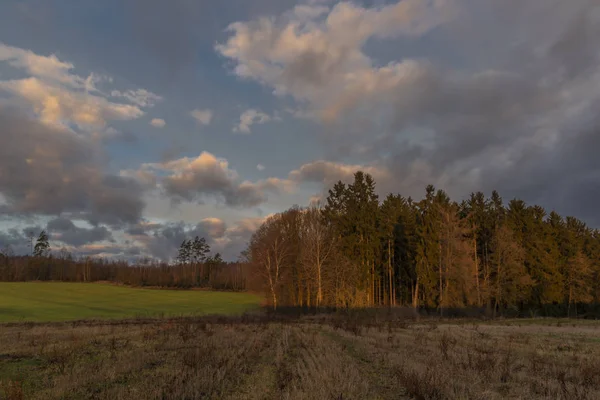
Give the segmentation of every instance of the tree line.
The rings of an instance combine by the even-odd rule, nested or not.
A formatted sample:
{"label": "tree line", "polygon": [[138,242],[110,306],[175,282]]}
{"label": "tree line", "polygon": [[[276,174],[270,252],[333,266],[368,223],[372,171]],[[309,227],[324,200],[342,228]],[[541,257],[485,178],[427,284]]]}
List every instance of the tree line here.
{"label": "tree line", "polygon": [[224,262],[219,253],[210,256],[210,247],[204,238],[185,239],[180,248],[176,263],[157,262],[148,259],[133,265],[125,261],[86,257],[77,258],[62,249],[56,254],[51,253],[47,233],[42,230],[34,246],[31,238],[31,256],[15,256],[10,250],[6,249],[0,252],[0,281],[53,281],[76,282],[95,282],[102,281],[137,286],[150,286],[174,288],[203,288],[239,291],[246,290],[250,280],[246,266],[238,262],[232,263]]}
{"label": "tree line", "polygon": [[576,312],[576,305],[598,303],[600,295],[600,232],[574,217],[564,218],[554,211],[548,213],[539,205],[528,206],[523,200],[513,199],[506,204],[495,190],[488,199],[482,192],[473,193],[463,202],[452,201],[444,191],[427,186],[424,198],[418,201],[391,193],[381,202],[377,195],[373,178],[359,170],[351,184],[337,183],[329,190],[326,202],[306,208],[293,207],[267,219],[252,237],[244,255],[268,296],[271,306],[284,305],[318,307],[367,307],[405,305],[442,310],[450,308],[479,307],[494,313],[509,310],[538,309],[555,305],[569,314]]}

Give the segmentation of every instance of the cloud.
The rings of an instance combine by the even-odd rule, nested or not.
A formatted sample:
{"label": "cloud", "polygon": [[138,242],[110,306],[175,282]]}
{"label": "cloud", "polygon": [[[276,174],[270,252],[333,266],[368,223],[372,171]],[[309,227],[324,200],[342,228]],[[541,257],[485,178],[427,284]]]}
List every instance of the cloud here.
{"label": "cloud", "polygon": [[401,36],[418,36],[430,30],[453,16],[451,1],[404,0],[388,6],[368,9],[349,2],[340,2],[327,13],[321,5],[305,5],[277,18],[262,18],[248,22],[235,22],[228,27],[232,35],[226,43],[215,46],[219,53],[235,62],[235,73],[241,77],[256,80],[273,88],[276,95],[290,95],[299,101],[308,101],[310,106],[322,109],[323,118],[333,118],[336,111],[336,103],[342,102],[359,85],[375,91],[378,82],[391,75],[396,79],[401,79],[406,72],[401,64],[375,68],[372,61],[361,49],[370,38],[391,38]]}
{"label": "cloud", "polygon": [[[526,2],[489,0],[474,3],[466,0],[434,1],[404,0],[383,6],[365,7],[349,2],[340,2],[327,9],[321,4],[308,5],[306,9],[292,9],[277,16],[260,18],[230,24],[228,39],[215,47],[217,52],[226,58],[238,77],[258,82],[272,90],[275,96],[293,98],[296,112],[318,117],[322,124],[322,141],[332,158],[350,159],[358,166],[375,166],[389,172],[380,179],[390,189],[410,196],[420,196],[426,184],[432,183],[456,197],[478,190],[503,192],[581,215],[593,214],[590,204],[580,204],[578,193],[589,193],[598,178],[598,166],[583,146],[576,149],[588,157],[587,162],[566,162],[576,156],[575,143],[589,141],[600,125],[597,115],[600,93],[594,89],[600,83],[600,53],[595,45],[600,39],[600,7],[593,0],[577,0],[568,4],[558,1],[531,0]],[[295,172],[293,176],[326,181],[329,175],[344,175],[344,170],[322,161]],[[426,44],[452,49],[453,57],[434,53]],[[568,169],[552,167],[554,159],[564,160]],[[567,193],[556,185],[559,181],[571,189]],[[373,44],[377,46],[377,58],[371,56]]]}
{"label": "cloud", "polygon": [[94,243],[92,244],[85,244],[77,247],[73,246],[63,246],[63,249],[69,252],[74,253],[79,256],[88,257],[108,258],[110,259],[123,260],[135,263],[146,257],[142,254],[143,248],[126,243],[122,244],[114,243],[109,244],[99,243]]}
{"label": "cloud", "polygon": [[377,181],[387,181],[391,179],[390,172],[384,167],[377,167],[365,165],[353,164],[348,164],[322,160],[304,164],[298,169],[294,170],[289,173],[289,179],[293,181],[302,182],[313,182],[322,183],[327,186],[331,186],[336,182],[340,180],[347,183],[351,183],[354,178],[354,174],[358,171],[362,171],[371,175]]}
{"label": "cloud", "polygon": [[161,163],[145,163],[137,170],[122,171],[122,176],[136,178],[140,184],[150,187],[157,186],[161,188],[163,192],[175,202],[185,201],[190,202],[196,201],[201,203],[210,198],[231,207],[251,207],[256,206],[267,201],[267,193],[278,193],[284,190],[291,190],[290,182],[284,179],[270,178],[256,182],[246,181],[241,181],[237,172],[229,167],[228,161],[222,158],[218,158],[207,152],[202,152],[197,158],[186,157]]}
{"label": "cloud", "polygon": [[[178,249],[182,242],[187,239],[192,239],[197,236],[205,238],[212,249],[213,254],[218,251],[222,251],[224,247],[221,244],[228,233],[228,229],[224,221],[218,218],[212,217],[204,219],[197,224],[187,224],[182,221],[178,222],[158,223],[141,223],[135,226],[130,227],[126,232],[134,242],[139,244],[147,254],[164,261],[172,261],[176,257]],[[228,259],[234,259],[238,256],[230,254]]]}
{"label": "cloud", "polygon": [[6,61],[12,66],[19,69],[23,69],[31,75],[44,80],[79,89],[84,89],[88,91],[96,91],[95,83],[104,78],[91,74],[86,78],[76,75],[71,72],[74,68],[73,64],[59,60],[56,55],[44,56],[36,54],[29,50],[8,46],[0,42],[0,61]]}
{"label": "cloud", "polygon": [[201,110],[203,109],[197,109],[190,112],[190,115],[196,120],[198,124],[203,125],[210,125],[211,121],[213,117],[213,111],[209,109]]}
{"label": "cloud", "polygon": [[233,132],[246,133],[246,134],[251,133],[250,127],[254,124],[263,124],[268,122],[272,120],[272,117],[258,110],[254,109],[248,109],[241,114],[239,124],[233,128]]}
{"label": "cloud", "polygon": [[109,120],[130,120],[138,118],[145,114],[140,107],[151,107],[160,97],[144,89],[131,90],[124,92],[113,90],[110,96],[125,98],[130,104],[117,103],[109,100],[96,85],[101,82],[112,82],[111,78],[97,75],[92,73],[85,78],[73,73],[74,65],[60,60],[56,55],[44,56],[36,54],[31,51],[10,46],[0,43],[0,62],[6,62],[11,66],[24,71],[31,76],[22,79],[0,80],[0,91],[11,93],[18,102],[15,104],[30,106],[44,124],[69,128],[75,125],[80,129],[89,130],[104,128]]}
{"label": "cloud", "polygon": [[3,208],[3,212],[13,215],[59,215],[63,213],[76,213],[93,224],[104,223],[115,225],[139,220],[145,203],[141,200],[141,188],[135,179],[117,176],[104,172],[105,162],[102,150],[89,138],[58,127],[51,127],[23,116],[14,110],[0,107],[0,190],[7,204]]}
{"label": "cloud", "polygon": [[166,122],[162,119],[155,118],[150,121],[150,125],[157,128],[163,128],[166,124]]}
{"label": "cloud", "polygon": [[218,218],[213,217],[209,217],[202,220],[199,225],[203,227],[211,238],[219,238],[224,236],[226,231],[226,225],[224,221]]}
{"label": "cloud", "polygon": [[85,244],[104,241],[113,241],[112,233],[104,226],[99,226],[88,228],[77,227],[71,220],[63,217],[59,217],[48,222],[46,229],[50,235],[50,239],[54,241],[59,241],[65,244],[78,247]]}
{"label": "cloud", "polygon": [[270,215],[263,217],[256,217],[244,218],[236,222],[231,226],[227,227],[223,236],[215,239],[214,242],[213,247],[215,251],[220,251],[225,260],[237,260],[239,257],[241,252],[247,248],[247,245],[252,235]]}
{"label": "cloud", "polygon": [[155,94],[144,89],[139,89],[135,90],[129,90],[124,92],[116,90],[111,91],[111,97],[121,97],[127,99],[131,103],[143,108],[149,108],[154,107],[156,103],[163,98]]}
{"label": "cloud", "polygon": [[[29,239],[26,233],[15,228],[11,228],[6,231],[0,231],[0,252],[10,254],[20,255],[27,254],[31,254],[31,248]],[[40,232],[37,229],[33,232]]]}
{"label": "cloud", "polygon": [[262,171],[266,170],[265,169],[265,166],[261,165],[263,164],[259,164],[256,166],[257,170]]}
{"label": "cloud", "polygon": [[10,92],[20,97],[31,105],[42,123],[53,126],[68,126],[68,122],[72,121],[81,128],[91,127],[100,128],[105,126],[107,120],[128,120],[138,118],[144,114],[140,109],[134,106],[123,104],[112,103],[103,98],[83,93],[71,92],[60,87],[47,84],[37,78],[28,78],[19,80],[0,81],[0,89]]}

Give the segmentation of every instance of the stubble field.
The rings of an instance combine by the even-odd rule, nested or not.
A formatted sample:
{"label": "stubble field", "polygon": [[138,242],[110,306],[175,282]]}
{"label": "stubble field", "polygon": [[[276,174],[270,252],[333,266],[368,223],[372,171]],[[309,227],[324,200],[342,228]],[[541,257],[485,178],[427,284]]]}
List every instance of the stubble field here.
{"label": "stubble field", "polygon": [[600,399],[600,324],[594,321],[548,320],[512,320],[488,322],[479,321],[388,318],[366,318],[345,314],[318,315],[298,318],[254,314],[235,317],[166,318],[52,323],[21,323],[0,325],[0,398],[65,399],[366,399],[497,399],[511,398]]}

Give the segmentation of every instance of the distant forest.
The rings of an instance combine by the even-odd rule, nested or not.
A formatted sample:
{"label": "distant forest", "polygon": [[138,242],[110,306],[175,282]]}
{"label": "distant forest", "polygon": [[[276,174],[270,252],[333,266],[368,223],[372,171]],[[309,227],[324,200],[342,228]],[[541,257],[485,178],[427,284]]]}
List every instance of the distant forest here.
{"label": "distant forest", "polygon": [[529,206],[522,200],[512,199],[506,205],[495,190],[489,198],[479,191],[460,203],[451,200],[445,192],[428,185],[423,199],[419,201],[390,193],[382,202],[376,194],[375,182],[371,176],[359,171],[351,184],[336,183],[323,204],[314,204],[307,208],[294,207],[268,218],[252,236],[238,263],[225,263],[218,253],[210,256],[210,248],[203,237],[186,240],[181,244],[175,264],[148,262],[137,265],[111,260],[86,258],[76,259],[69,254],[51,255],[46,233],[41,232],[30,257],[0,253],[0,281],[48,280],[82,282],[106,281],[137,286],[263,291],[272,307],[349,308],[362,307],[405,306],[433,310],[467,308],[484,310],[493,315],[538,310],[543,315],[576,315],[578,311],[594,310],[600,315],[600,232],[574,217],[564,218],[537,205]]}
{"label": "distant forest", "polygon": [[375,182],[369,174],[357,171],[352,184],[336,183],[325,202],[305,209],[296,207],[271,217],[255,232],[244,255],[274,306],[345,307],[409,306],[443,310],[468,307],[485,309],[494,314],[508,310],[560,308],[562,314],[574,314],[579,306],[598,302],[600,295],[600,233],[574,217],[564,218],[537,205],[529,206],[522,200],[512,199],[506,205],[495,190],[489,198],[479,191],[460,203],[451,200],[445,192],[428,185],[423,199],[418,201],[391,193],[381,202],[376,193]]}
{"label": "distant forest", "polygon": [[47,235],[42,231],[30,256],[16,256],[6,252],[0,253],[0,281],[52,281],[75,282],[110,282],[125,285],[188,289],[193,288],[203,288],[219,290],[241,291],[247,289],[249,268],[241,263],[228,263],[223,261],[218,253],[213,256],[209,255],[210,248],[202,237],[183,241],[176,264],[170,264],[150,261],[134,265],[121,261],[87,257],[78,259],[66,252],[61,252],[57,255],[51,255]]}

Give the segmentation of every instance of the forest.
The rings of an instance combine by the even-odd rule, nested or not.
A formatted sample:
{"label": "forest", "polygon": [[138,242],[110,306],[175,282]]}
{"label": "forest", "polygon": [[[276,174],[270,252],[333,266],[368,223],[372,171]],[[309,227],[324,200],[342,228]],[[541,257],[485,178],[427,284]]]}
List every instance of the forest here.
{"label": "forest", "polygon": [[523,200],[513,199],[505,203],[499,193],[493,191],[489,198],[479,191],[460,202],[452,201],[444,191],[427,186],[424,198],[418,201],[391,193],[381,201],[376,193],[376,184],[371,175],[358,171],[349,185],[338,181],[329,191],[325,201],[303,208],[296,206],[268,218],[252,236],[238,263],[224,262],[219,254],[210,255],[210,247],[203,237],[184,240],[173,263],[150,261],[133,265],[123,261],[89,258],[77,259],[66,253],[51,253],[46,232],[41,233],[30,256],[0,255],[0,281],[49,281],[90,282],[105,281],[137,286],[263,291],[271,307],[350,308],[405,306],[439,311],[470,308],[484,310],[491,315],[537,311],[542,315],[573,315],[595,309],[600,301],[600,232],[574,217],[563,217],[538,205],[527,205]]}
{"label": "forest", "polygon": [[183,289],[198,288],[237,291],[247,290],[248,271],[245,265],[235,262],[225,263],[219,254],[209,255],[210,249],[203,238],[186,239],[182,244],[175,264],[159,262],[149,259],[134,265],[124,261],[94,257],[75,257],[67,252],[51,253],[47,235],[42,231],[31,254],[26,256],[17,256],[6,251],[0,253],[0,281],[16,282],[31,281],[94,282],[109,282],[133,286],[146,287],[146,286]]}
{"label": "forest", "polygon": [[381,202],[376,193],[376,183],[371,176],[359,171],[351,184],[336,183],[323,204],[313,204],[307,208],[294,207],[268,218],[252,237],[244,256],[262,285],[272,306],[348,307],[408,306],[440,310],[470,307],[484,309],[493,314],[509,311],[554,309],[570,315],[599,301],[600,232],[574,217],[563,217],[538,205],[527,205],[523,200],[513,199],[506,203],[495,190],[489,198],[479,191],[461,202],[452,201],[444,191],[427,186],[424,198],[418,201],[391,193]]}

